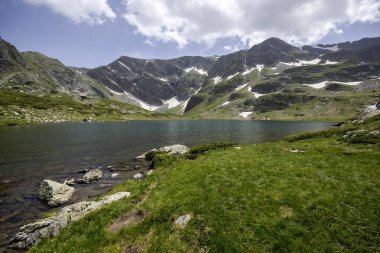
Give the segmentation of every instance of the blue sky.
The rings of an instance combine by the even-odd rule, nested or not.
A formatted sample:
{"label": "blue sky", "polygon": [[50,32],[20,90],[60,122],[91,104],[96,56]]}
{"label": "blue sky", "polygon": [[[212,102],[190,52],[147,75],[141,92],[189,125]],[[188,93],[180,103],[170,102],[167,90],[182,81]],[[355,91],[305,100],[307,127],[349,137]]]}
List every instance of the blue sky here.
{"label": "blue sky", "polygon": [[380,36],[380,0],[239,0],[186,0],[42,0],[0,0],[0,36],[13,44],[21,51],[38,51],[50,57],[57,58],[67,65],[81,67],[93,67],[108,64],[122,55],[126,55],[139,58],[171,58],[186,55],[222,55],[251,46],[269,37],[278,37],[294,44],[332,43],[356,40],[365,37],[373,37]]}

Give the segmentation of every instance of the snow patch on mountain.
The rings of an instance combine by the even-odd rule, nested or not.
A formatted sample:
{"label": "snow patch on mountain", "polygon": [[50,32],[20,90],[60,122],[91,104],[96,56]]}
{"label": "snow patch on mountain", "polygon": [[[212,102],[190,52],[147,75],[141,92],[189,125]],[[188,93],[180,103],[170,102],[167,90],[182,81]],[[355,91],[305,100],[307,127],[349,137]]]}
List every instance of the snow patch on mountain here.
{"label": "snow patch on mountain", "polygon": [[223,79],[219,76],[212,78],[213,82],[214,80],[214,85],[215,85],[221,81]]}
{"label": "snow patch on mountain", "polygon": [[220,106],[225,106],[231,103],[230,101],[227,101],[225,102]]}
{"label": "snow patch on mountain", "polygon": [[357,85],[361,83],[361,81],[344,82],[336,81],[323,81],[323,82],[312,84],[303,84],[303,85],[311,87],[316,89],[320,89],[325,87],[327,83],[336,83],[340,84],[353,86]]}
{"label": "snow patch on mountain", "polygon": [[187,73],[193,70],[197,72],[202,75],[208,75],[207,71],[203,70],[204,69],[199,69],[195,67],[189,67],[191,68],[187,68],[183,70]]}
{"label": "snow patch on mountain", "polygon": [[184,102],[178,100],[176,96],[174,97],[173,97],[167,100],[160,100],[164,103],[163,104],[168,106],[168,109],[173,108],[181,104],[182,103]]}
{"label": "snow patch on mountain", "polygon": [[235,91],[241,90],[242,89],[248,85],[248,83],[244,83],[246,84],[241,85],[236,88],[235,87]]}
{"label": "snow patch on mountain", "polygon": [[316,89],[320,89],[326,86],[326,83],[329,81],[325,81],[321,82],[312,84],[302,84]]}
{"label": "snow patch on mountain", "polygon": [[242,112],[238,115],[245,118],[246,118],[251,114],[254,112]]}
{"label": "snow patch on mountain", "polygon": [[325,63],[325,65],[332,65],[337,64],[340,62],[331,61],[327,60]]}
{"label": "snow patch on mountain", "polygon": [[117,61],[118,63],[127,69],[132,72],[130,68],[126,65],[120,61]]}
{"label": "snow patch on mountain", "polygon": [[168,82],[168,79],[159,77],[155,77],[158,79],[164,82]]}
{"label": "snow patch on mountain", "polygon": [[[117,92],[107,87],[106,87],[111,93],[122,98],[123,97],[125,97],[129,99],[131,104],[135,105],[147,110],[152,111],[153,111],[159,108],[159,106],[157,106],[151,105],[129,93],[123,90],[123,92]],[[117,86],[121,89],[122,89],[116,82],[109,78],[107,79]]]}
{"label": "snow patch on mountain", "polygon": [[238,72],[236,72],[236,73],[227,77],[227,80],[231,79],[240,73]]}
{"label": "snow patch on mountain", "polygon": [[313,65],[317,64],[322,60],[318,58],[315,59],[307,61],[305,60],[297,60],[303,65]]}
{"label": "snow patch on mountain", "polygon": [[256,92],[251,92],[254,94],[255,98],[258,98],[262,96],[266,95],[268,94],[263,94]]}

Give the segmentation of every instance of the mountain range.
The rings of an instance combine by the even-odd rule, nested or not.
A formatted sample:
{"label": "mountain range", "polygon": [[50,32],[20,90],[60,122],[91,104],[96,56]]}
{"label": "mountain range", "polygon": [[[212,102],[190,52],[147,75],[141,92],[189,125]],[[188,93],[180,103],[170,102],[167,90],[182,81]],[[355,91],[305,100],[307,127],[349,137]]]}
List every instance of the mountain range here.
{"label": "mountain range", "polygon": [[[66,66],[59,61],[35,52],[20,52],[11,44],[0,38],[0,90],[26,94],[30,96],[54,96],[64,94],[71,97],[75,102],[82,103],[85,98],[116,101],[150,111],[171,113],[196,118],[208,118],[305,119],[341,119],[354,116],[360,113],[377,109],[380,88],[380,37],[377,38],[365,38],[358,41],[327,45],[320,44],[311,46],[296,47],[276,38],[270,38],[248,49],[221,56],[202,57],[198,56],[185,56],[173,59],[140,59],[124,56],[107,65],[91,69]],[[8,104],[0,104],[3,115]]]}

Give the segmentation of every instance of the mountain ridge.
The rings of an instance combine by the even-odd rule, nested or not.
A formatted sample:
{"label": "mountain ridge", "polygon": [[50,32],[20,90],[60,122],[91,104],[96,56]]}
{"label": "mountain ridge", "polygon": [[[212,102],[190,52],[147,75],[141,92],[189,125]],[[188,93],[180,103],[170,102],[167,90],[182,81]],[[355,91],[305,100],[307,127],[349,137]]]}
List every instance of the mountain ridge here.
{"label": "mountain ridge", "polygon": [[[277,38],[270,38],[249,48],[218,57],[185,56],[169,59],[140,59],[126,56],[122,56],[107,65],[91,69],[87,68],[67,67],[59,61],[35,52],[25,52],[21,53],[12,45],[4,40],[0,40],[0,88],[12,89],[35,94],[65,92],[77,97],[108,98],[144,108],[148,110],[162,112],[167,111],[180,114],[196,116],[193,109],[206,101],[213,103],[222,97],[228,95],[234,102],[243,99],[260,99],[263,95],[275,92],[281,92],[293,82],[312,86],[312,82],[337,81],[350,82],[359,80],[364,81],[380,75],[376,64],[380,63],[380,37],[375,38],[364,38],[359,41],[325,45],[295,47]],[[229,104],[225,101],[226,108],[233,106],[239,111],[243,110],[248,102],[234,103]],[[342,73],[347,69],[360,74],[356,76]],[[368,65],[364,69],[358,66],[363,65]],[[341,74],[327,74],[328,71],[336,73]],[[221,108],[212,108],[218,112]],[[353,64],[358,67],[348,68]]]}

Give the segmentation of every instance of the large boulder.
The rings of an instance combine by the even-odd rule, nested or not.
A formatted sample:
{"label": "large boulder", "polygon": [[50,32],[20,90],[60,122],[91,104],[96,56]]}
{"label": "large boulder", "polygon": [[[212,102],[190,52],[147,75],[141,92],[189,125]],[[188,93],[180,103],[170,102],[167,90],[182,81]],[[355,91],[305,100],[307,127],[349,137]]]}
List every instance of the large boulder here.
{"label": "large boulder", "polygon": [[84,183],[90,183],[96,181],[98,181],[102,176],[102,171],[99,169],[93,169],[95,170],[91,170],[84,175],[83,178],[82,177]]}
{"label": "large boulder", "polygon": [[38,195],[40,199],[47,201],[48,205],[53,206],[58,206],[67,202],[70,198],[74,192],[74,187],[73,187],[50,180],[45,180],[41,183],[39,191],[39,195]]}
{"label": "large boulder", "polygon": [[159,148],[158,151],[164,152],[172,155],[177,154],[183,154],[190,151],[190,150],[187,146],[179,144],[174,144],[176,145],[172,145]]}
{"label": "large boulder", "polygon": [[190,151],[190,150],[187,146],[179,144],[173,144],[175,145],[166,146],[156,149],[149,150],[149,151],[135,158],[141,159],[145,159],[146,158],[145,155],[150,152],[153,151],[157,151],[162,152],[173,155],[178,154],[183,154]]}
{"label": "large boulder", "polygon": [[61,230],[69,225],[83,217],[89,213],[101,207],[106,204],[122,199],[122,198],[130,196],[130,192],[118,192],[118,193],[108,196],[104,198],[99,201],[90,201],[92,202],[85,201],[70,205],[61,209],[56,216],[51,217],[39,220],[21,227],[20,232],[15,235],[11,240],[9,247],[19,249],[27,249],[41,241],[44,238],[48,237],[57,236]]}

